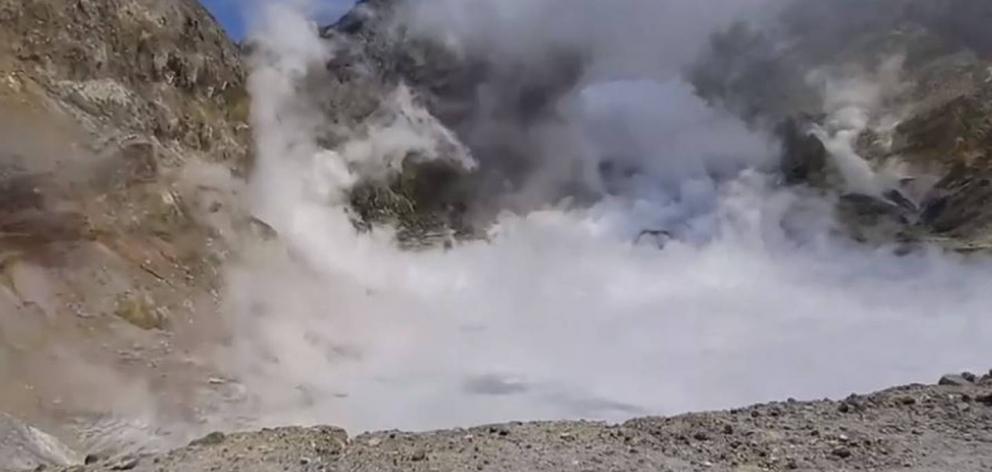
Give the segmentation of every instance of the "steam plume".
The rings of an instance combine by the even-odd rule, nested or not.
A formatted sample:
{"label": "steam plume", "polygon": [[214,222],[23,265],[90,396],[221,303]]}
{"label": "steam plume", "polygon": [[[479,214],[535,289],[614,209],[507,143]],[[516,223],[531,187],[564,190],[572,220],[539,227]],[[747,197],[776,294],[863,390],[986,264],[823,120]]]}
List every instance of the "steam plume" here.
{"label": "steam plume", "polygon": [[[497,156],[476,153],[494,136],[485,119],[507,115],[483,113],[460,129],[442,132],[441,120],[386,132],[373,123],[330,150],[317,143],[318,128],[326,125],[298,86],[333,53],[304,16],[282,6],[268,12],[256,37],[262,47],[253,72],[254,121],[260,151],[254,198],[282,240],[260,247],[232,271],[229,295],[234,343],[223,353],[229,370],[245,388],[247,424],[332,423],[355,429],[397,428],[422,429],[515,419],[586,418],[617,420],[631,416],[723,407],[783,397],[816,398],[931,378],[940,372],[987,363],[992,322],[987,316],[989,263],[928,250],[900,258],[889,248],[864,248],[836,235],[829,197],[780,186],[773,172],[774,146],[769,137],[706,105],[679,76],[712,31],[740,15],[761,16],[760,2],[684,2],[580,2],[582,8],[557,2],[423,1],[399,18],[474,55],[478,49],[525,64],[545,58],[550,47],[579,50],[586,66],[548,104],[556,119],[509,123],[512,136],[529,136],[526,157],[536,165],[527,182],[504,197],[528,201],[497,217],[487,242],[465,242],[448,251],[403,252],[395,247],[387,233],[356,234],[343,196],[353,183],[391,160],[401,148],[429,149],[447,140],[465,141],[484,172]],[[587,206],[558,206],[547,188],[577,177],[599,193]],[[667,229],[676,237],[664,248],[631,242],[644,229]],[[574,169],[601,169],[605,154],[622,169],[616,179]],[[397,93],[391,106],[426,113]],[[874,186],[874,174],[851,185]],[[716,20],[702,12],[728,12]],[[856,109],[873,107],[870,101],[854,103]]]}

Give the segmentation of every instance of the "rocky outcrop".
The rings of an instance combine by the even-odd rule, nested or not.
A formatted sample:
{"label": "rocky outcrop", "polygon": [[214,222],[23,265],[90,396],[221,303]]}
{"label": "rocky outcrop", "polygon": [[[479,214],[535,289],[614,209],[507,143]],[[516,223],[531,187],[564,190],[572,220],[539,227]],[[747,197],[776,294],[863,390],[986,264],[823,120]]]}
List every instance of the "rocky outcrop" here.
{"label": "rocky outcrop", "polygon": [[[857,239],[874,242],[938,242],[950,248],[966,250],[986,245],[985,216],[976,217],[973,203],[983,201],[981,179],[948,189],[955,176],[984,176],[982,157],[988,147],[983,115],[990,74],[988,35],[980,20],[963,20],[960,11],[972,12],[971,19],[988,16],[988,4],[979,0],[932,2],[917,0],[842,1],[829,4],[798,0],[786,5],[772,28],[740,23],[713,37],[709,50],[687,74],[701,98],[735,113],[751,125],[778,136],[783,142],[782,174],[789,184],[807,184],[843,195],[839,215]],[[480,165],[468,172],[453,165],[417,173],[414,156],[377,183],[368,181],[354,193],[353,205],[364,223],[396,222],[412,235],[452,226],[467,234],[475,226],[485,226],[486,210],[514,209],[514,203],[499,197],[521,190],[543,151],[534,130],[557,119],[556,105],[579,86],[588,62],[580,51],[546,46],[524,58],[499,56],[497,48],[481,52],[470,43],[455,46],[396,21],[410,7],[405,1],[365,1],[339,22],[322,30],[337,52],[313,97],[321,97],[328,120],[347,129],[361,128],[384,118],[382,98],[401,83],[409,87],[416,101],[450,131]],[[867,116],[849,145],[875,171],[897,169],[879,189],[846,188],[825,140],[841,131],[833,115],[854,104]],[[545,202],[596,193],[567,180],[549,183]],[[841,85],[850,90],[864,86],[858,97],[838,96]],[[346,133],[330,133],[323,141],[333,147]],[[893,218],[875,218],[882,207],[894,209]],[[416,192],[418,185],[433,191]]]}
{"label": "rocky outcrop", "polygon": [[[215,161],[237,161],[242,168],[248,163],[247,97],[244,86],[245,77],[239,51],[197,1],[101,0],[80,0],[68,5],[64,2],[39,0],[4,0],[0,5],[6,78],[8,86],[39,86],[40,92],[57,101],[62,108],[108,144],[122,144],[131,134],[154,139],[156,145],[177,153],[197,152]],[[164,152],[160,159],[173,158]]]}
{"label": "rocky outcrop", "polygon": [[[414,3],[394,0],[364,1],[338,22],[322,29],[322,36],[334,52],[334,57],[309,84],[309,96],[319,103],[328,124],[320,143],[331,149],[349,140],[372,134],[405,113],[395,102],[397,88],[404,88],[412,97],[412,107],[426,111],[435,122],[425,135],[440,136],[439,145],[426,154],[414,152],[401,157],[401,164],[359,185],[351,201],[364,224],[388,222],[400,225],[402,239],[411,239],[446,227],[465,237],[486,224],[488,218],[511,205],[500,198],[525,186],[543,150],[534,130],[557,119],[556,104],[576,87],[583,71],[583,57],[576,51],[537,44],[529,57],[505,57],[464,44],[457,47],[402,22]],[[571,181],[551,182],[548,191],[557,197],[569,192]],[[464,163],[470,161],[476,164],[467,169]]]}
{"label": "rocky outcrop", "polygon": [[158,385],[183,385],[185,381],[152,373],[120,353],[146,351],[148,362],[158,362],[189,334],[206,335],[220,305],[221,265],[237,241],[235,227],[248,223],[237,205],[241,179],[252,165],[245,75],[238,47],[229,40],[206,10],[196,0],[0,0],[0,359],[0,410],[16,411],[27,419],[108,414],[121,407],[104,389],[126,388],[132,374],[153,389]]}
{"label": "rocky outcrop", "polygon": [[[863,188],[841,199],[840,215],[858,239],[880,242],[936,242],[957,251],[989,248],[990,216],[986,186],[991,146],[988,118],[992,73],[988,46],[992,37],[978,22],[992,14],[987,2],[968,0],[933,2],[910,0],[874,0],[870,2],[834,2],[829,4],[795,1],[783,11],[775,28],[762,29],[742,23],[714,36],[708,52],[689,75],[699,94],[714,104],[729,109],[757,127],[776,127],[783,144],[783,174],[789,184],[804,184],[842,194],[851,192],[840,179],[837,159],[830,159],[824,141],[837,138],[838,129],[858,134],[848,143],[855,157],[880,174],[887,173],[887,181],[868,196]],[[865,124],[841,123],[853,112],[864,114]]]}
{"label": "rocky outcrop", "polygon": [[[206,245],[218,229],[207,223],[230,198],[230,180],[223,173],[243,175],[250,165],[247,97],[239,52],[197,1],[82,1],[6,0],[0,3],[0,105],[3,111],[3,142],[0,148],[0,187],[3,203],[0,213],[0,239],[23,256],[105,246],[115,259],[101,262],[106,266],[133,265],[142,267],[125,274],[142,285],[185,286],[191,281],[210,285],[210,256],[194,246]],[[146,288],[133,287],[116,294],[128,300],[145,297]],[[109,311],[106,307],[80,307],[91,314]],[[22,259],[8,254],[7,267]]]}

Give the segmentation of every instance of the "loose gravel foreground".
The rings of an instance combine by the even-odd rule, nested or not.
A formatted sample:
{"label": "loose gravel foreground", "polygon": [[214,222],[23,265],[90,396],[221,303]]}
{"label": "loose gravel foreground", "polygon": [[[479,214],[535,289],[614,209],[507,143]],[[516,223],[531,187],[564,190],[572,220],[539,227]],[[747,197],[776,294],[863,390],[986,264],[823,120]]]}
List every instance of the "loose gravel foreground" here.
{"label": "loose gravel foreground", "polygon": [[66,469],[73,472],[133,470],[137,472],[219,472],[440,471],[723,471],[747,472],[768,471],[992,471],[992,373],[980,379],[969,376],[947,376],[936,386],[911,385],[864,396],[852,396],[842,401],[781,402],[728,411],[659,418],[636,419],[621,425],[581,422],[519,423],[418,434],[383,432],[349,438],[345,431],[331,427],[270,429],[255,433],[229,434],[214,433],[186,447],[163,455],[104,459],[89,456],[90,465]]}

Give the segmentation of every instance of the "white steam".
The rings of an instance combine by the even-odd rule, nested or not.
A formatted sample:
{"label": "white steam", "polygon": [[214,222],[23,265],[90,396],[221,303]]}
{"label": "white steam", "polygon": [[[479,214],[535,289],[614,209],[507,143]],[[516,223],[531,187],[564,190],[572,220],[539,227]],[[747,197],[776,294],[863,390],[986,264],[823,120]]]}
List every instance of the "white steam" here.
{"label": "white steam", "polygon": [[[992,355],[992,320],[987,315],[992,264],[931,251],[902,257],[833,237],[829,202],[777,186],[763,170],[773,158],[768,141],[702,105],[678,79],[595,85],[576,97],[576,118],[586,127],[584,153],[620,152],[639,169],[612,194],[591,208],[575,210],[553,208],[501,217],[487,240],[416,253],[397,250],[388,233],[356,234],[341,196],[363,171],[389,162],[398,146],[425,147],[441,138],[412,126],[383,135],[362,131],[353,142],[332,150],[320,149],[313,135],[321,120],[293,84],[329,54],[307,21],[289,9],[276,8],[257,37],[264,52],[254,67],[251,83],[259,153],[254,195],[261,215],[280,232],[280,242],[259,247],[232,269],[228,298],[233,329],[232,346],[224,352],[227,370],[244,388],[241,425],[330,423],[358,430],[386,428],[422,429],[499,421],[562,418],[622,419],[633,416],[735,406],[762,400],[835,396],[913,381],[926,381],[945,371],[987,365]],[[644,229],[672,231],[677,237],[661,251],[653,244],[631,244]],[[522,2],[472,2],[517,21]],[[499,28],[513,23],[495,21],[489,34],[512,39]],[[702,2],[670,2],[673,14]],[[562,11],[592,22],[576,8]],[[663,64],[678,68],[680,58]]]}
{"label": "white steam", "polygon": [[404,19],[415,32],[443,39],[446,43],[471,51],[483,50],[494,57],[515,60],[527,56],[538,57],[549,48],[561,46],[577,46],[594,58],[593,74],[599,78],[616,79],[647,76],[662,79],[681,74],[683,65],[695,59],[711,33],[735,20],[746,18],[769,18],[784,2],[769,0],[712,0],[705,2],[682,0],[502,0],[422,0],[407,3]]}
{"label": "white steam", "polygon": [[848,191],[880,197],[885,191],[897,187],[899,176],[887,171],[895,169],[875,168],[855,150],[856,141],[863,131],[870,129],[883,133],[880,139],[891,144],[891,135],[906,109],[892,109],[891,101],[907,87],[901,80],[903,57],[895,57],[885,61],[874,73],[858,73],[836,78],[821,70],[810,74],[809,81],[821,85],[824,90],[824,112],[829,115],[825,125],[816,130],[818,136],[825,144],[835,167],[843,179],[843,183]]}

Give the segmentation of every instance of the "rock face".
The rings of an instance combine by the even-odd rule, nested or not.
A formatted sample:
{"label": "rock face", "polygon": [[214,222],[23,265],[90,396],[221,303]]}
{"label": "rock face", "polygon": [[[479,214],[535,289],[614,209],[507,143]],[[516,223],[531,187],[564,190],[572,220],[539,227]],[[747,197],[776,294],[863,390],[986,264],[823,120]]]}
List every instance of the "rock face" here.
{"label": "rock face", "polygon": [[[359,188],[353,195],[353,204],[365,223],[396,222],[409,234],[416,235],[447,226],[464,235],[481,226],[496,212],[516,204],[501,198],[526,186],[537,165],[536,158],[543,144],[534,130],[558,120],[557,104],[576,87],[583,71],[583,57],[576,51],[552,47],[534,52],[526,58],[498,55],[468,45],[454,46],[399,22],[416,3],[393,0],[364,1],[337,23],[322,29],[322,36],[335,52],[325,71],[316,72],[309,95],[319,102],[328,126],[321,142],[331,148],[357,136],[372,136],[387,123],[403,116],[405,107],[397,107],[395,92],[399,86],[410,93],[413,108],[425,110],[435,122],[426,134],[437,136],[437,146],[424,152],[400,156],[402,162]],[[570,191],[574,184],[567,179],[546,183],[547,199],[559,198]],[[476,164],[469,169],[462,164],[471,159]],[[433,158],[431,165],[422,165],[426,158]]]}
{"label": "rock face", "polygon": [[[844,198],[841,213],[857,237],[876,242],[936,242],[955,250],[987,249],[991,235],[987,185],[992,145],[988,115],[992,86],[992,63],[989,56],[992,33],[977,24],[992,15],[988,2],[969,0],[934,2],[911,0],[876,0],[869,2],[835,2],[827,4],[799,1],[784,9],[775,28],[763,29],[740,23],[713,38],[708,52],[690,75],[699,95],[732,111],[756,126],[778,127],[783,138],[783,171],[788,182],[850,193],[839,179],[835,159],[825,158],[824,141],[836,140],[840,132],[856,131],[856,137],[844,144],[877,173],[899,169],[871,194]],[[858,96],[839,96],[835,89],[845,82],[877,87]],[[853,110],[864,114],[865,124],[836,123]],[[899,214],[898,218],[874,218],[879,212]]]}
{"label": "rock face", "polygon": [[251,152],[245,74],[238,49],[196,0],[0,0],[0,410],[16,411],[26,418],[107,414],[119,407],[105,389],[131,388],[123,379],[134,374],[152,390],[158,385],[184,385],[183,379],[153,376],[125,354],[138,350],[151,362],[182,345],[185,333],[208,334],[222,282],[218,269],[235,241],[233,229],[247,219],[235,207],[240,178],[251,168]]}
{"label": "rock face", "polygon": [[82,465],[83,457],[55,438],[33,427],[29,426],[6,414],[0,414],[0,470],[16,471],[25,470],[33,470],[50,466],[63,466]]}
{"label": "rock face", "polygon": [[[827,4],[798,0],[787,4],[771,28],[740,23],[713,37],[709,50],[687,75],[700,96],[783,140],[782,171],[787,184],[812,186],[842,196],[838,214],[856,240],[875,243],[939,243],[956,251],[988,247],[990,217],[983,208],[988,170],[988,102],[992,38],[980,19],[990,16],[988,2],[973,0],[930,2],[923,0],[844,1]],[[415,103],[430,112],[465,147],[447,146],[449,157],[467,150],[480,166],[468,171],[456,165],[440,165],[419,173],[414,155],[376,182],[368,182],[353,194],[353,204],[363,222],[397,222],[413,236],[448,226],[467,234],[473,225],[484,226],[487,210],[522,209],[504,195],[523,192],[543,151],[537,130],[560,119],[556,106],[582,82],[588,59],[579,50],[543,45],[525,57],[500,57],[498,47],[483,51],[469,44],[456,47],[395,21],[409,14],[407,1],[383,0],[363,2],[337,24],[324,28],[323,35],[337,51],[311,95],[320,99],[329,122],[366,130],[396,114],[384,99],[401,83],[409,87]],[[881,176],[869,188],[849,188],[833,154],[845,147]],[[547,190],[537,200],[548,203],[566,196],[582,198],[596,192],[567,179],[543,183]],[[866,117],[849,138],[852,123],[837,122],[854,107]],[[838,93],[841,84],[866,87],[855,97]],[[332,146],[345,138],[332,130],[323,141]]]}
{"label": "rock face", "polygon": [[7,85],[40,86],[46,94],[68,108],[68,112],[105,140],[124,141],[132,134],[153,140],[163,148],[181,153],[198,152],[214,161],[237,161],[243,168],[248,162],[246,121],[248,109],[240,53],[198,2],[183,0],[154,1],[130,0],[81,0],[68,6],[63,2],[39,0],[4,0],[0,5],[0,19],[3,23],[4,57]]}

